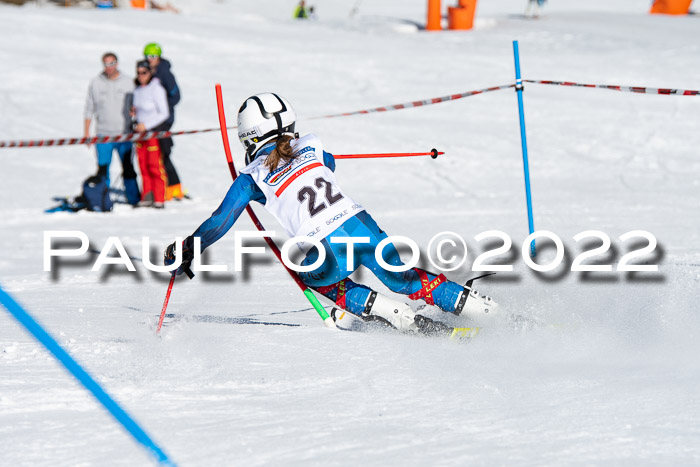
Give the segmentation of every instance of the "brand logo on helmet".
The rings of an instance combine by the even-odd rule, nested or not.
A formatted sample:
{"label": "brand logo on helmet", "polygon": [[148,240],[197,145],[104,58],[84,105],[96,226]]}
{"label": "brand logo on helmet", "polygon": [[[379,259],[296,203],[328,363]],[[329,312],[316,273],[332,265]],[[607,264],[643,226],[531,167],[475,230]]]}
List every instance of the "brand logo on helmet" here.
{"label": "brand logo on helmet", "polygon": [[239,138],[241,141],[251,139],[255,142],[257,142],[257,137],[261,135],[259,130],[256,126],[255,128],[245,131],[241,132],[238,134]]}

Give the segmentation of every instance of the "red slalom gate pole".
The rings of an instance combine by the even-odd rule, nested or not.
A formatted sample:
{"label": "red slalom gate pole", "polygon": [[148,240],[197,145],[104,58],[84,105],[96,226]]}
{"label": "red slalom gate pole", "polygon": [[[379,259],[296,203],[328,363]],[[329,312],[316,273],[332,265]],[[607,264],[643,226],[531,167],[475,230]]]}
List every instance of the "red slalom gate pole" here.
{"label": "red slalom gate pole", "polygon": [[167,307],[173,286],[176,275],[177,274],[173,273],[170,280],[161,312],[158,323],[156,332],[158,335],[162,326]]}
{"label": "red slalom gate pole", "polygon": [[440,152],[435,149],[432,149],[431,152],[419,153],[389,153],[367,154],[341,154],[339,155],[333,154],[334,159],[349,159],[372,158],[380,158],[403,157],[408,157],[429,156],[435,160],[439,155],[443,155],[445,153],[440,151]]}
{"label": "red slalom gate pole", "polygon": [[[285,269],[294,280],[319,315],[323,320],[325,325],[330,328],[336,328],[335,322],[328,314],[310,288],[304,284],[297,274],[286,266],[282,260],[281,253],[276,244],[268,237],[263,237],[266,242]],[[225,153],[234,182],[237,176],[231,153],[228,136],[224,110],[222,93],[220,84],[215,85],[220,124]],[[251,206],[249,204],[245,209],[258,230],[263,231],[265,230]]]}

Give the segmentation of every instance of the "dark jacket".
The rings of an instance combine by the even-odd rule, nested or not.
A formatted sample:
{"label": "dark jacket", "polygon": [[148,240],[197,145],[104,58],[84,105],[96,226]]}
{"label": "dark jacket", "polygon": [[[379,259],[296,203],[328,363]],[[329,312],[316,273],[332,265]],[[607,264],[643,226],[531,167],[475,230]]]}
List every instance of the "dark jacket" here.
{"label": "dark jacket", "polygon": [[154,76],[158,78],[165,89],[167,94],[168,105],[170,112],[170,116],[166,123],[172,124],[174,121],[174,106],[181,100],[180,91],[174,76],[171,71],[171,65],[168,60],[161,58],[155,73]]}

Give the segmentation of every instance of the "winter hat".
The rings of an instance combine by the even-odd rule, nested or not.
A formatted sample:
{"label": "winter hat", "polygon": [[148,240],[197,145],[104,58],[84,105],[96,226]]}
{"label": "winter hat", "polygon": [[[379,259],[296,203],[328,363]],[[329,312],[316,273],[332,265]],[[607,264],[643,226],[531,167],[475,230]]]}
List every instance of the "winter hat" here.
{"label": "winter hat", "polygon": [[149,60],[142,59],[137,61],[136,68],[145,68],[150,70],[150,65],[148,61]]}
{"label": "winter hat", "polygon": [[155,43],[150,43],[145,46],[144,51],[144,56],[155,55],[159,57],[161,56],[162,52],[162,50],[159,44]]}

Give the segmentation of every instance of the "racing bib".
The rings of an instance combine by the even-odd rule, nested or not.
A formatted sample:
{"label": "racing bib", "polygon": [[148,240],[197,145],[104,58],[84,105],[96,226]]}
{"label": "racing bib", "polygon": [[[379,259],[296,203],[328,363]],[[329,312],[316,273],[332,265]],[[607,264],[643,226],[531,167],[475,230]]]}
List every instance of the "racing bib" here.
{"label": "racing bib", "polygon": [[[241,171],[250,175],[266,197],[265,207],[281,224],[289,236],[312,237],[320,241],[354,215],[364,210],[362,206],[356,203],[342,192],[333,173],[323,162],[323,152],[320,140],[315,135],[307,135],[302,138],[291,141],[295,156],[293,160],[270,172],[264,164],[267,156],[260,157]],[[313,245],[309,243],[299,243],[299,247],[304,251],[308,251]]]}

